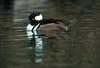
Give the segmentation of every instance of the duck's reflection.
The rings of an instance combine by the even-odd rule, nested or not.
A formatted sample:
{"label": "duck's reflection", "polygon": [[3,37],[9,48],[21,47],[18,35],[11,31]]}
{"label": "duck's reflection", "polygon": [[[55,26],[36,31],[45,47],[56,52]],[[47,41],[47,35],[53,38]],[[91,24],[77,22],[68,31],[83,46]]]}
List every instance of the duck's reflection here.
{"label": "duck's reflection", "polygon": [[38,34],[37,31],[33,31],[34,35],[33,38],[34,36],[35,44],[35,53],[36,57],[35,61],[36,63],[41,62],[42,62],[43,52],[43,42],[42,38],[38,35],[36,34]]}
{"label": "duck's reflection", "polygon": [[27,30],[27,36],[30,41],[30,47],[28,48],[32,49],[34,47],[32,45],[34,44],[35,45],[34,50],[35,48],[35,62],[37,63],[41,63],[42,62],[43,52],[43,39],[38,35],[38,31],[32,31],[34,32]]}
{"label": "duck's reflection", "polygon": [[[37,32],[37,30],[32,30],[34,31],[30,30],[32,29],[28,30],[28,26],[26,30],[28,31],[26,31],[28,39],[30,43],[30,45],[29,49],[35,49],[34,52],[35,50],[34,54],[35,52],[35,62],[37,63],[41,63],[43,60],[43,47],[44,49],[43,45],[44,47],[43,38],[57,37],[58,37],[59,33],[59,31],[60,27],[59,27],[55,24],[46,24],[48,25],[40,26]],[[34,26],[27,25],[31,27],[29,28],[33,28]],[[49,28],[51,29],[48,29]],[[34,47],[34,45],[35,45],[35,46]]]}

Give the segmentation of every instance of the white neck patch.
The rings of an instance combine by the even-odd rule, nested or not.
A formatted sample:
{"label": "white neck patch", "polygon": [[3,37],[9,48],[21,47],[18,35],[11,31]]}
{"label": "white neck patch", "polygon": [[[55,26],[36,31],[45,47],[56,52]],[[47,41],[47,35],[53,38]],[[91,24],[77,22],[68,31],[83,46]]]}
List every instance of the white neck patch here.
{"label": "white neck patch", "polygon": [[39,21],[43,19],[43,18],[42,14],[41,14],[37,16],[36,15],[35,20]]}

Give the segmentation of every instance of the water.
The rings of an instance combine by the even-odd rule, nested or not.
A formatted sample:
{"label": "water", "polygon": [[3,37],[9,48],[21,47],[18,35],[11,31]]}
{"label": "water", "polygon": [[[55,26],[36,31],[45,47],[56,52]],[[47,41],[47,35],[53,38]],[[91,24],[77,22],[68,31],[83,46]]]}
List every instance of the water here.
{"label": "water", "polygon": [[[41,68],[98,68],[100,67],[99,63],[99,59],[100,55],[99,54],[100,48],[99,44],[100,46],[100,23],[99,25],[100,19],[99,21],[100,15],[100,4],[99,0],[89,0],[89,2],[88,2],[85,0],[81,2],[77,0],[73,1],[74,0],[60,0],[35,0],[18,0],[12,1],[10,0],[9,4],[5,4],[1,2],[0,9],[0,68],[35,68],[33,67]],[[76,18],[78,19],[78,22],[66,32],[62,32],[60,35],[56,35],[56,37],[41,37],[37,38],[37,40],[41,41],[36,44],[43,46],[40,49],[36,48],[34,40],[34,38],[30,40],[28,38],[27,40],[26,31],[26,26],[28,21],[28,17],[31,12],[33,12],[34,11],[41,11],[44,15],[45,18],[58,18],[69,21]],[[54,30],[52,33],[52,30],[49,34],[55,35],[55,34]]]}

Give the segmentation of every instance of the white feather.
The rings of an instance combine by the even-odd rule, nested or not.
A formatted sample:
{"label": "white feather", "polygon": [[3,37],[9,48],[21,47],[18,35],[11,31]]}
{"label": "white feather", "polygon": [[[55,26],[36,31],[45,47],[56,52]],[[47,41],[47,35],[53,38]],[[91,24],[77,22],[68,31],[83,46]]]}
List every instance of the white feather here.
{"label": "white feather", "polygon": [[31,39],[33,34],[32,32],[32,28],[35,27],[30,24],[28,24],[26,28],[26,31],[28,39]]}
{"label": "white feather", "polygon": [[43,19],[43,17],[41,13],[40,15],[35,17],[35,20],[39,21]]}

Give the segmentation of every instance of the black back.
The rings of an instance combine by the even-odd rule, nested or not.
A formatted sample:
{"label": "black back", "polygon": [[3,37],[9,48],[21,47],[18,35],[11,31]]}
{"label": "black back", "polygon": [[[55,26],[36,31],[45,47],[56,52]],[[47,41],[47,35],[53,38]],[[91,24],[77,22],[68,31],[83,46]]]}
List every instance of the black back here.
{"label": "black back", "polygon": [[63,21],[58,19],[44,19],[40,21],[33,20],[35,21],[30,21],[31,25],[37,25],[39,23],[42,25],[52,23],[58,24],[63,23]]}
{"label": "black back", "polygon": [[64,22],[58,19],[45,19],[38,21],[34,19],[36,15],[37,16],[41,14],[40,12],[33,12],[29,17],[29,21],[31,22],[28,22],[32,25],[37,25],[39,22],[41,25],[45,24],[54,23],[58,24]]}

